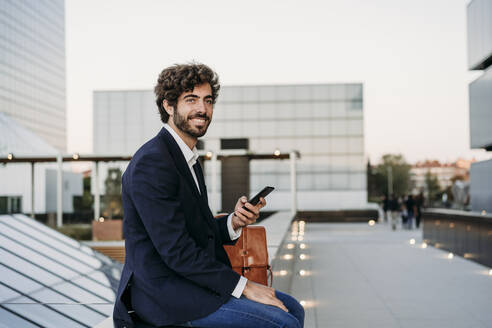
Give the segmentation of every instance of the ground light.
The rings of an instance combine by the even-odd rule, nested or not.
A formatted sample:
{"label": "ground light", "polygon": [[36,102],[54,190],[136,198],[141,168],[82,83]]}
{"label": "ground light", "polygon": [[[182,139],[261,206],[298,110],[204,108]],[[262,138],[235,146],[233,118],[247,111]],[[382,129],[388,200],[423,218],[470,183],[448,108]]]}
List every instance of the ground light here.
{"label": "ground light", "polygon": [[374,226],[375,225],[375,221],[373,220],[369,220],[368,222],[369,226]]}
{"label": "ground light", "polygon": [[304,270],[300,270],[299,273],[301,276],[304,276],[308,273]]}
{"label": "ground light", "polygon": [[288,274],[288,271],[286,270],[280,270],[279,273],[281,276],[284,276]]}
{"label": "ground light", "polygon": [[100,222],[104,222],[105,221],[104,217],[100,217],[98,221]]}
{"label": "ground light", "polygon": [[288,244],[287,245],[287,249],[292,249],[296,246],[294,244],[290,243]]}
{"label": "ground light", "polygon": [[416,242],[414,238],[413,238],[411,239],[410,239],[409,243],[412,245],[414,245]]}
{"label": "ground light", "polygon": [[453,253],[449,253],[447,257],[449,259],[453,259],[454,255]]}
{"label": "ground light", "polygon": [[492,269],[490,269],[488,273],[491,277],[492,275]]}
{"label": "ground light", "polygon": [[306,306],[307,302],[305,300],[302,300],[299,302],[303,307]]}
{"label": "ground light", "polygon": [[302,243],[301,242],[300,247],[301,249],[305,249],[306,248],[306,244]]}
{"label": "ground light", "polygon": [[305,260],[307,258],[306,254],[300,254],[299,258],[302,260]]}
{"label": "ground light", "polygon": [[293,255],[289,254],[287,254],[283,256],[283,259],[286,260],[291,260],[293,257]]}
{"label": "ground light", "polygon": [[423,242],[425,243],[422,243],[421,247],[425,249],[425,247],[426,249],[428,245],[426,244],[428,243]]}

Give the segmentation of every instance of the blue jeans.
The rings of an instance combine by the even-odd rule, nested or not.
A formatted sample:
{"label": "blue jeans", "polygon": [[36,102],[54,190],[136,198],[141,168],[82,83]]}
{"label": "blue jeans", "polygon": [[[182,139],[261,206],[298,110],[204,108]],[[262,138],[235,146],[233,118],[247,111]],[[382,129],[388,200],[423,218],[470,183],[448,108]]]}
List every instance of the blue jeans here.
{"label": "blue jeans", "polygon": [[277,298],[281,300],[290,312],[286,312],[277,307],[269,305],[262,304],[248,299],[243,296],[239,299],[232,297],[216,311],[206,317],[191,321],[182,325],[186,327],[199,327],[228,328],[232,327],[239,328],[303,328],[304,324],[304,310],[297,300],[286,294],[276,291]]}

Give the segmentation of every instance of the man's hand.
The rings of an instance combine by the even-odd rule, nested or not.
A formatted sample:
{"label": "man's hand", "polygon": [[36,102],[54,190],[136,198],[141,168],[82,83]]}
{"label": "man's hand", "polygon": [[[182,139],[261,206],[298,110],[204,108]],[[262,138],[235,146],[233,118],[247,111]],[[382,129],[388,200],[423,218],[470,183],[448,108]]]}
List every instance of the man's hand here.
{"label": "man's hand", "polygon": [[275,306],[287,312],[289,311],[282,302],[275,295],[275,288],[265,286],[248,280],[245,287],[243,291],[243,295],[247,298],[253,301],[264,304],[271,305]]}
{"label": "man's hand", "polygon": [[[239,198],[236,204],[234,214],[231,221],[233,229],[235,230],[253,223],[259,218],[259,210],[265,206],[266,202],[264,198],[260,197],[259,203],[255,206],[247,202],[246,196],[241,196],[243,197]],[[248,210],[243,209],[244,205]]]}

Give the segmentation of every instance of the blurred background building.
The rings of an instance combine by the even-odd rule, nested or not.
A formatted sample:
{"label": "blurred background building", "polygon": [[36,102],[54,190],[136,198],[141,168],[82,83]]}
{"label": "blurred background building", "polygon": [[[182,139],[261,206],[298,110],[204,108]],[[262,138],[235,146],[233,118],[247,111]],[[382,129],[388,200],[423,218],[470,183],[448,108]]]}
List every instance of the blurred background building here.
{"label": "blurred background building", "polygon": [[[66,152],[66,96],[65,43],[65,4],[63,0],[47,1],[12,1],[2,0],[0,10],[0,156],[5,157],[9,154],[16,157],[56,156],[57,152]],[[29,213],[44,214],[56,211],[56,176],[53,164],[37,164],[32,168],[30,163],[18,163],[0,166],[0,213]],[[73,212],[73,196],[82,194],[82,175],[65,171],[63,179],[63,212],[68,213]],[[34,173],[34,211],[32,211],[31,177]]]}
{"label": "blurred background building", "polygon": [[[363,103],[363,84],[317,84],[308,85],[223,86],[214,111],[213,122],[203,140],[203,149],[213,152],[229,152],[240,151],[273,154],[276,150],[283,153],[298,150],[301,156],[297,164],[298,210],[319,210],[361,208],[367,206],[366,171],[364,158]],[[126,91],[94,91],[94,154],[99,155],[131,155],[146,141],[156,135],[161,127],[153,92],[149,90],[130,90]],[[269,210],[288,209],[290,200],[289,163],[276,160],[252,160],[248,168],[250,172],[249,193],[254,194],[267,185],[275,186],[276,191],[269,196]],[[210,185],[211,175],[210,162],[205,162],[206,183]],[[224,187],[221,180],[222,173],[219,165],[219,193]],[[217,204],[211,204],[217,209],[223,208],[220,196]],[[100,181],[104,181],[105,169],[101,169]]]}
{"label": "blurred background building", "polygon": [[[467,8],[468,36],[468,66],[470,70],[482,70],[483,74],[469,85],[470,129],[470,142],[471,148],[480,148],[488,151],[492,151],[492,52],[492,2],[485,0],[474,0],[469,3]],[[472,164],[470,172],[470,185],[471,207],[472,211],[483,211],[492,212],[492,167],[492,160],[488,160]]]}
{"label": "blurred background building", "polygon": [[65,42],[65,5],[63,0],[45,1],[8,1],[2,0],[0,14],[0,112],[5,113],[30,130],[60,151],[66,151],[66,95]]}
{"label": "blurred background building", "polygon": [[418,162],[412,166],[410,172],[411,184],[413,188],[412,192],[415,194],[426,189],[427,188],[426,181],[426,175],[429,173],[437,178],[440,189],[445,190],[448,188],[453,186],[454,182],[458,180],[463,181],[469,181],[469,171],[471,164],[475,161],[471,160],[460,159],[455,162],[449,163],[442,163],[436,160],[429,160]]}

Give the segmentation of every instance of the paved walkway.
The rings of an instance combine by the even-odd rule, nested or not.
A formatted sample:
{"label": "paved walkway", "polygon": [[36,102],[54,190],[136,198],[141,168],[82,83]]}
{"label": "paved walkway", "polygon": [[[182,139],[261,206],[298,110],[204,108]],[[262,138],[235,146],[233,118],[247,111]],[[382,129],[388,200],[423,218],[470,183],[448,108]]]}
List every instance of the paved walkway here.
{"label": "paved walkway", "polygon": [[[421,231],[390,231],[390,227],[383,224],[372,226],[365,224],[334,224],[314,223],[305,225],[304,241],[306,248],[300,251],[299,240],[293,254],[297,260],[294,265],[295,273],[290,292],[299,299],[306,301],[306,328],[317,327],[373,327],[377,328],[392,327],[492,327],[492,276],[488,276],[488,268],[456,256],[449,260],[447,252],[432,247],[422,248]],[[301,253],[307,255],[305,260],[298,259]],[[413,237],[416,241],[415,246],[408,243]],[[306,276],[299,275],[299,270],[305,270]]]}

